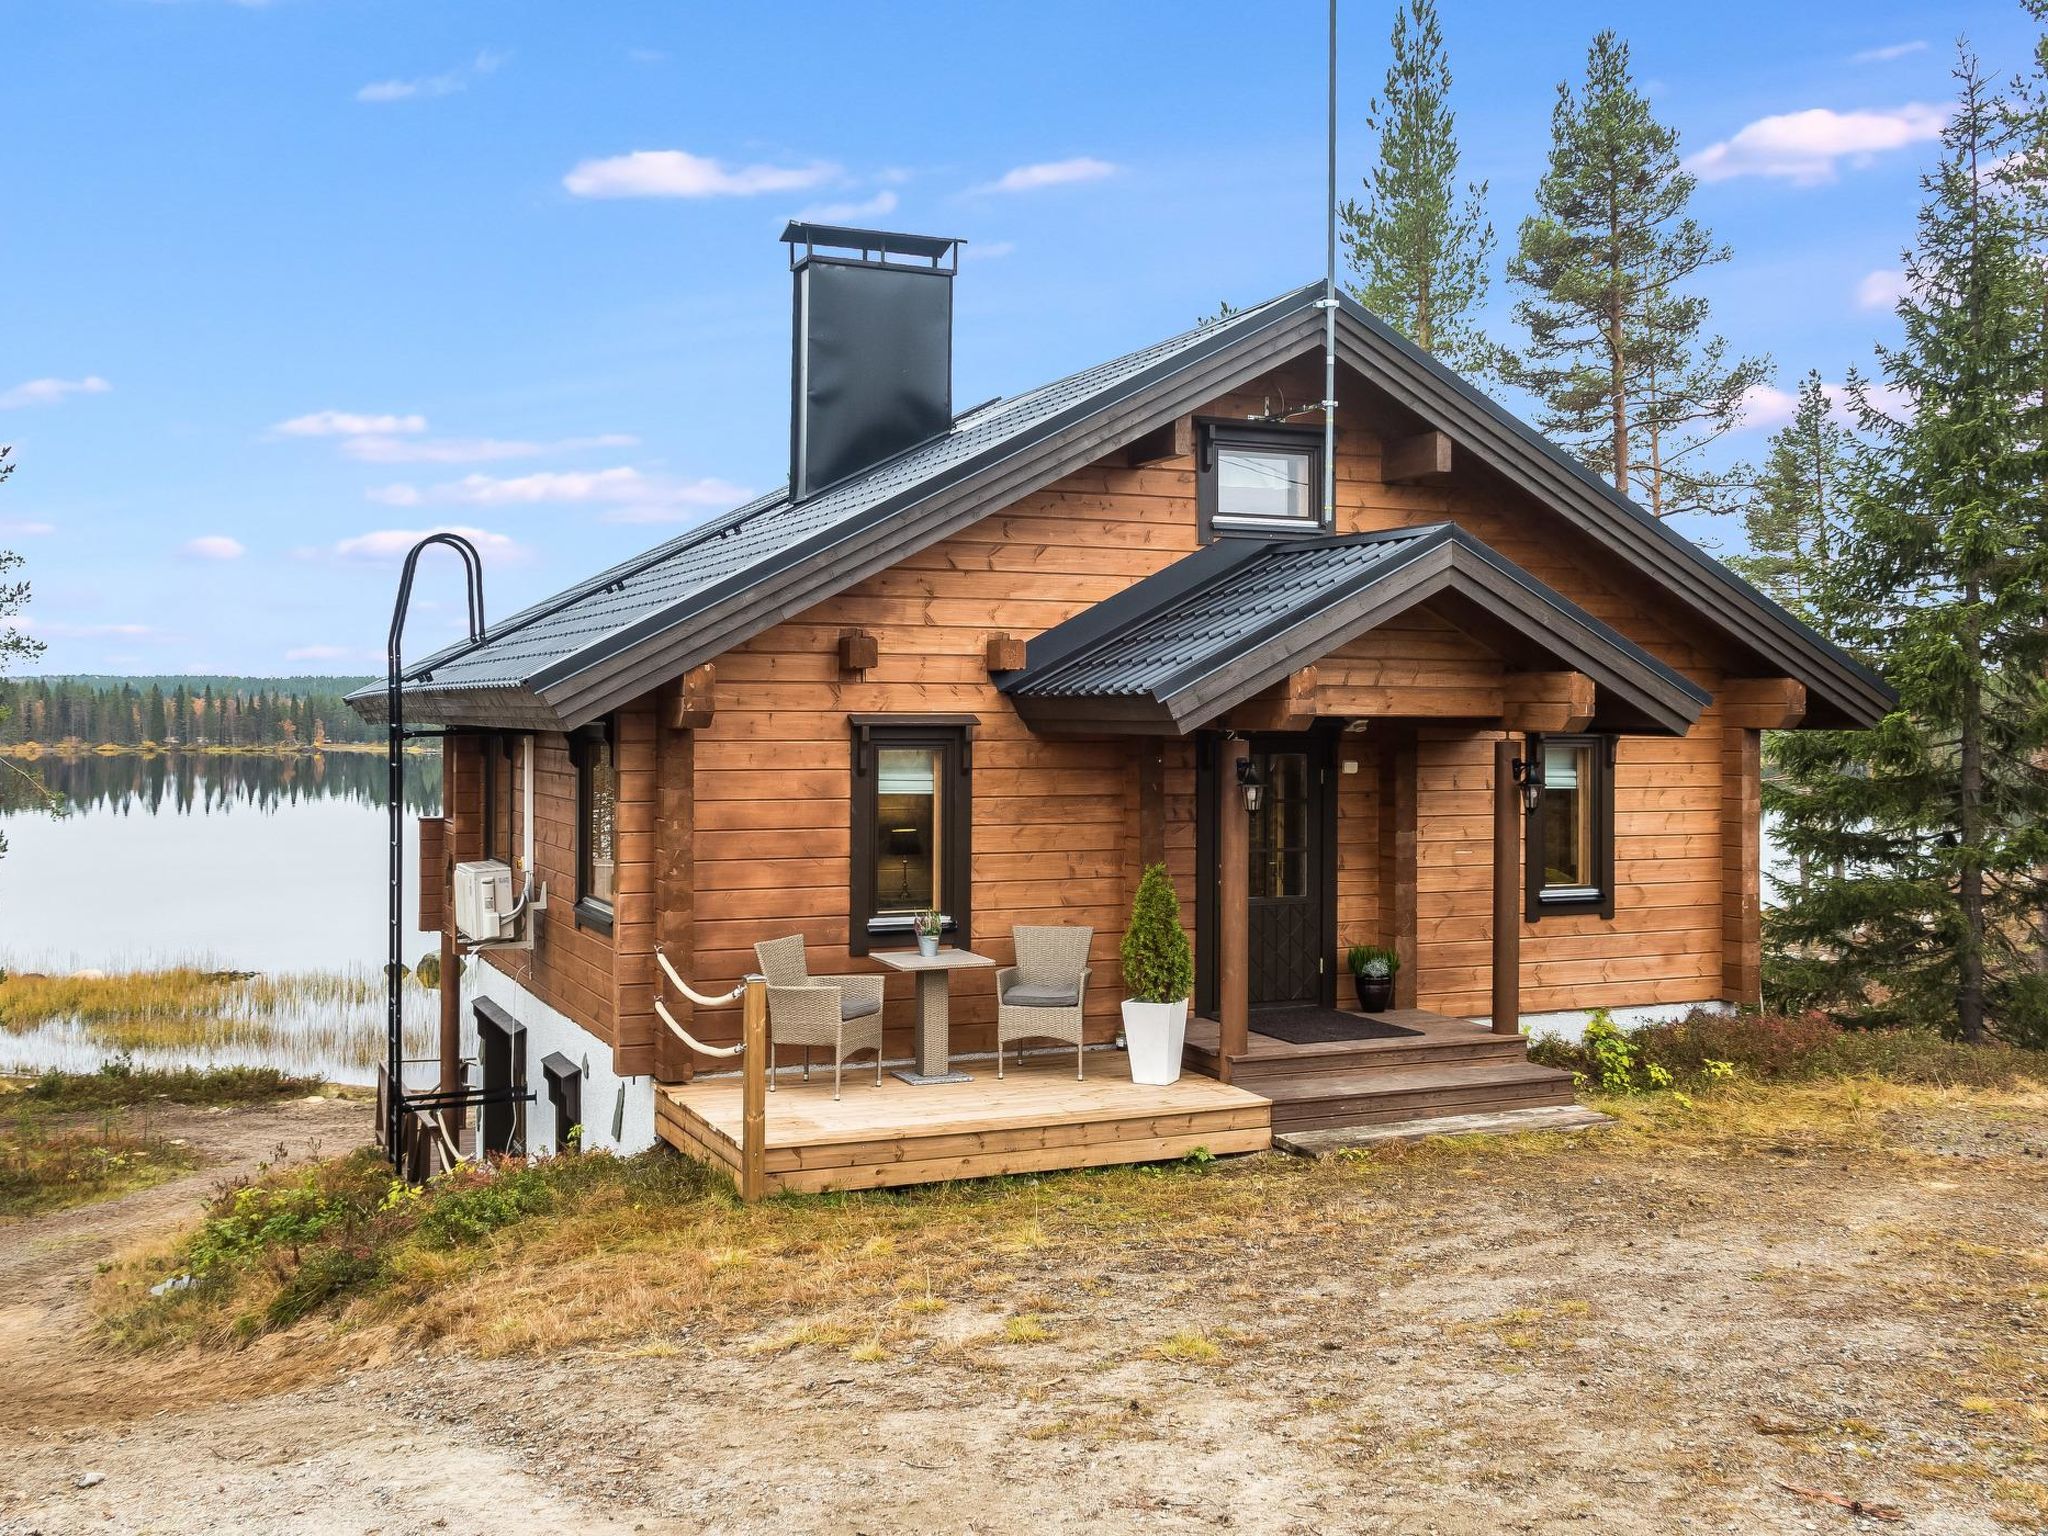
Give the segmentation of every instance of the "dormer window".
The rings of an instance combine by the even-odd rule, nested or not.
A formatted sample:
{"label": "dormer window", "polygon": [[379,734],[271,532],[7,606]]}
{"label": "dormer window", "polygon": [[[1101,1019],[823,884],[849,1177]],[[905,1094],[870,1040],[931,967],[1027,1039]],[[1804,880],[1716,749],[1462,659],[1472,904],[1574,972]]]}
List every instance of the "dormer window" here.
{"label": "dormer window", "polygon": [[1210,421],[1202,425],[1197,494],[1202,536],[1315,534],[1327,531],[1320,509],[1322,481],[1322,429]]}

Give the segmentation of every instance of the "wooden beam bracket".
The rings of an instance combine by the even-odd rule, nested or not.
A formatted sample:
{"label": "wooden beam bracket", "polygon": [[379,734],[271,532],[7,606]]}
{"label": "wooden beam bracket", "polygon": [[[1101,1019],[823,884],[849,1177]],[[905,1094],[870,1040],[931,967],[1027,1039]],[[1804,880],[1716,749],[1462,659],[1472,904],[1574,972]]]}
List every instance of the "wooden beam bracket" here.
{"label": "wooden beam bracket", "polygon": [[715,710],[715,666],[707,663],[689,670],[675,685],[669,717],[671,728],[682,730],[696,730],[708,728],[713,721]]}
{"label": "wooden beam bracket", "polygon": [[855,629],[845,631],[839,636],[838,647],[839,665],[843,672],[862,673],[878,665],[879,655],[878,639],[871,631]]}
{"label": "wooden beam bracket", "polygon": [[1451,473],[1453,462],[1453,446],[1448,434],[1431,429],[1405,438],[1386,440],[1382,446],[1382,481],[1387,484],[1410,484],[1440,481]]}
{"label": "wooden beam bracket", "polygon": [[1279,683],[1248,700],[1229,713],[1228,722],[1231,729],[1250,732],[1293,732],[1308,729],[1317,717],[1319,680],[1316,666],[1311,664],[1291,673]]}
{"label": "wooden beam bracket", "polygon": [[1027,663],[1027,643],[1023,638],[1004,633],[996,633],[988,636],[986,643],[986,668],[991,673],[1021,670]]}
{"label": "wooden beam bracket", "polygon": [[1194,433],[1192,417],[1181,416],[1137,438],[1122,450],[1122,462],[1126,468],[1138,468],[1164,460],[1191,457],[1194,452]]}
{"label": "wooden beam bracket", "polygon": [[1504,679],[1502,725],[1512,731],[1567,734],[1585,731],[1591,724],[1596,710],[1596,686],[1589,676],[1573,671],[1509,673]]}
{"label": "wooden beam bracket", "polygon": [[1717,692],[1724,726],[1757,730],[1792,729],[1801,723],[1807,711],[1807,691],[1804,684],[1787,677],[1726,678]]}

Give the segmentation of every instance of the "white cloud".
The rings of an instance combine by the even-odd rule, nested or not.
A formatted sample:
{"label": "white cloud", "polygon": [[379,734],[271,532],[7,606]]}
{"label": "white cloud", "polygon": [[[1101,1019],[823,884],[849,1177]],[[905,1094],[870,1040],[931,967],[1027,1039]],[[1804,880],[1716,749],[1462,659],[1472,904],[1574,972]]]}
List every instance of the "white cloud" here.
{"label": "white cloud", "polygon": [[[724,508],[742,503],[749,494],[745,489],[716,478],[678,480],[648,475],[628,465],[589,471],[542,471],[522,476],[502,477],[477,473],[429,487],[400,483],[372,489],[368,494],[372,500],[391,506],[414,506],[432,502],[496,507],[558,503],[593,503],[653,510],[684,508]],[[651,516],[631,520],[666,520]]]}
{"label": "white cloud", "polygon": [[321,410],[280,422],[271,429],[275,433],[288,436],[358,436],[370,434],[415,434],[424,432],[427,427],[426,417],[418,414],[374,414]]}
{"label": "white cloud", "polygon": [[387,464],[410,463],[464,464],[533,457],[549,453],[638,446],[636,436],[614,433],[561,439],[549,442],[487,438],[409,439],[375,433],[349,437],[342,444],[343,453],[362,462]]}
{"label": "white cloud", "polygon": [[1907,292],[1907,280],[1905,272],[1895,269],[1879,269],[1866,274],[1858,283],[1856,295],[1858,307],[1867,310],[1891,310]]}
{"label": "white cloud", "polygon": [[640,150],[623,155],[582,161],[563,177],[563,186],[574,196],[596,198],[749,196],[772,192],[802,191],[823,185],[840,175],[837,167],[822,161],[803,166],[750,165],[733,168],[716,159],[678,150]]}
{"label": "white cloud", "polygon": [[[1769,385],[1755,385],[1745,393],[1740,429],[1775,431],[1794,420],[1798,403],[1797,394]],[[1911,398],[1903,390],[1888,384],[1866,383],[1865,398],[1882,413],[1897,420],[1909,420],[1914,413]],[[1858,425],[1847,387],[1839,383],[1823,383],[1822,390],[1830,405],[1830,417],[1844,426]]]}
{"label": "white cloud", "polygon": [[1850,62],[1860,64],[1888,62],[1924,51],[1929,47],[1928,41],[1922,39],[1875,47],[1851,54]]}
{"label": "white cloud", "polygon": [[818,205],[802,210],[798,216],[803,221],[830,224],[845,224],[862,219],[885,216],[895,210],[900,199],[894,191],[885,188],[867,200],[859,202],[844,202]]}
{"label": "white cloud", "polygon": [[527,551],[508,536],[486,530],[456,524],[423,529],[380,529],[343,539],[324,549],[302,553],[328,554],[345,559],[377,562],[400,560],[415,544],[430,533],[441,532],[453,533],[468,539],[482,555],[514,560],[526,558]]}
{"label": "white cloud", "polygon": [[638,64],[649,65],[666,62],[669,56],[665,51],[652,48],[636,47],[627,50],[627,57],[630,61]]}
{"label": "white cloud", "polygon": [[1081,156],[1058,161],[1037,163],[1015,167],[996,180],[973,189],[980,192],[1012,193],[1037,190],[1048,187],[1098,180],[1114,175],[1119,167],[1095,157]]}
{"label": "white cloud", "polygon": [[1008,241],[977,243],[969,242],[961,247],[961,253],[964,259],[976,260],[995,259],[1008,256],[1017,249],[1015,242]]}
{"label": "white cloud", "polygon": [[284,660],[291,662],[318,661],[331,661],[343,659],[359,653],[348,647],[328,644],[313,644],[288,649],[284,654]]}
{"label": "white cloud", "polygon": [[468,65],[436,75],[412,78],[395,78],[365,84],[355,94],[355,100],[368,104],[385,104],[400,101],[443,97],[465,90],[471,79],[495,73],[510,56],[483,50]]}
{"label": "white cloud", "polygon": [[1842,159],[1854,165],[1866,164],[1879,153],[1938,138],[1946,117],[1944,108],[1911,102],[1898,108],[1836,112],[1822,107],[1762,118],[1743,127],[1732,138],[1712,144],[1686,162],[1688,169],[1707,182],[1749,175],[1784,178],[1801,187],[1833,181]]}
{"label": "white cloud", "polygon": [[72,380],[50,377],[28,380],[0,393],[0,409],[12,409],[30,406],[58,404],[74,395],[101,394],[112,390],[108,380],[96,375],[89,376]]}
{"label": "white cloud", "polygon": [[46,521],[0,519],[0,535],[29,537],[49,535],[56,531],[55,525]]}
{"label": "white cloud", "polygon": [[199,536],[187,541],[181,548],[181,552],[192,557],[217,561],[228,561],[237,559],[246,553],[245,546],[230,536],[216,534]]}

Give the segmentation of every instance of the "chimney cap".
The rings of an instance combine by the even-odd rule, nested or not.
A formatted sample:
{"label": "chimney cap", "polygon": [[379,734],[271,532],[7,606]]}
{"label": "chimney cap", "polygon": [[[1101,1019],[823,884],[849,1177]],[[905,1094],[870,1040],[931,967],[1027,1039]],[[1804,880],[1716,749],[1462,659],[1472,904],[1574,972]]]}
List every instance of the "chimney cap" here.
{"label": "chimney cap", "polygon": [[956,238],[881,231],[791,220],[779,239],[791,245],[791,266],[811,257],[819,247],[858,252],[861,260],[885,260],[892,255],[922,259],[935,266],[966,241]]}

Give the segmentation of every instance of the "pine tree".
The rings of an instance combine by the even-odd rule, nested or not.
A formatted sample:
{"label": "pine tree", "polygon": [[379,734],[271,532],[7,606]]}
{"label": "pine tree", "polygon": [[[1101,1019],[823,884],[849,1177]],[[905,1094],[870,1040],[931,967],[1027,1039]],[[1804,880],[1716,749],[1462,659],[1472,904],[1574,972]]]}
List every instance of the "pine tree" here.
{"label": "pine tree", "polygon": [[1769,372],[1766,358],[1728,359],[1725,340],[1705,335],[1709,304],[1685,285],[1731,253],[1685,212],[1696,180],[1680,168],[1677,133],[1657,122],[1631,76],[1628,47],[1609,29],[1594,38],[1581,90],[1559,85],[1548,167],[1537,188],[1538,211],[1522,223],[1507,277],[1523,294],[1514,311],[1529,337],[1522,355],[1506,362],[1506,376],[1538,397],[1540,424],[1625,494],[1635,492],[1655,516],[1729,509],[1740,475],[1704,464],[1705,450],[1738,423],[1744,393]]}
{"label": "pine tree", "polygon": [[1474,313],[1485,300],[1495,233],[1484,213],[1486,183],[1457,184],[1460,153],[1448,100],[1451,76],[1434,0],[1409,0],[1396,14],[1383,96],[1371,102],[1367,122],[1377,139],[1377,160],[1366,181],[1366,201],[1347,201],[1340,210],[1340,232],[1350,270],[1358,278],[1351,295],[1423,349],[1468,372],[1491,372],[1496,356],[1478,328]]}
{"label": "pine tree", "polygon": [[1913,408],[1897,416],[1880,409],[1867,382],[1851,377],[1851,396],[1866,443],[1841,545],[1820,586],[1821,611],[1836,634],[1875,660],[1900,693],[1900,706],[1870,733],[1794,733],[1782,738],[1766,796],[1785,847],[1816,870],[1808,888],[1792,891],[1768,924],[1773,974],[1783,1000],[1866,1021],[1941,1021],[1972,1042],[1994,1030],[2014,1039],[2048,1042],[2048,992],[2036,926],[2048,896],[2048,520],[2039,491],[2048,467],[2042,336],[2043,269],[2022,204],[1989,174],[2000,117],[1975,61],[1965,54],[1956,73],[1961,87],[1909,252],[1900,345],[1878,350],[1887,385]]}
{"label": "pine tree", "polygon": [[1841,527],[1855,483],[1855,436],[1834,419],[1834,406],[1817,371],[1810,371],[1801,384],[1794,419],[1773,435],[1752,496],[1743,511],[1749,555],[1729,558],[1728,563],[1766,594],[1808,623],[1818,619],[1816,592],[1842,538]]}

